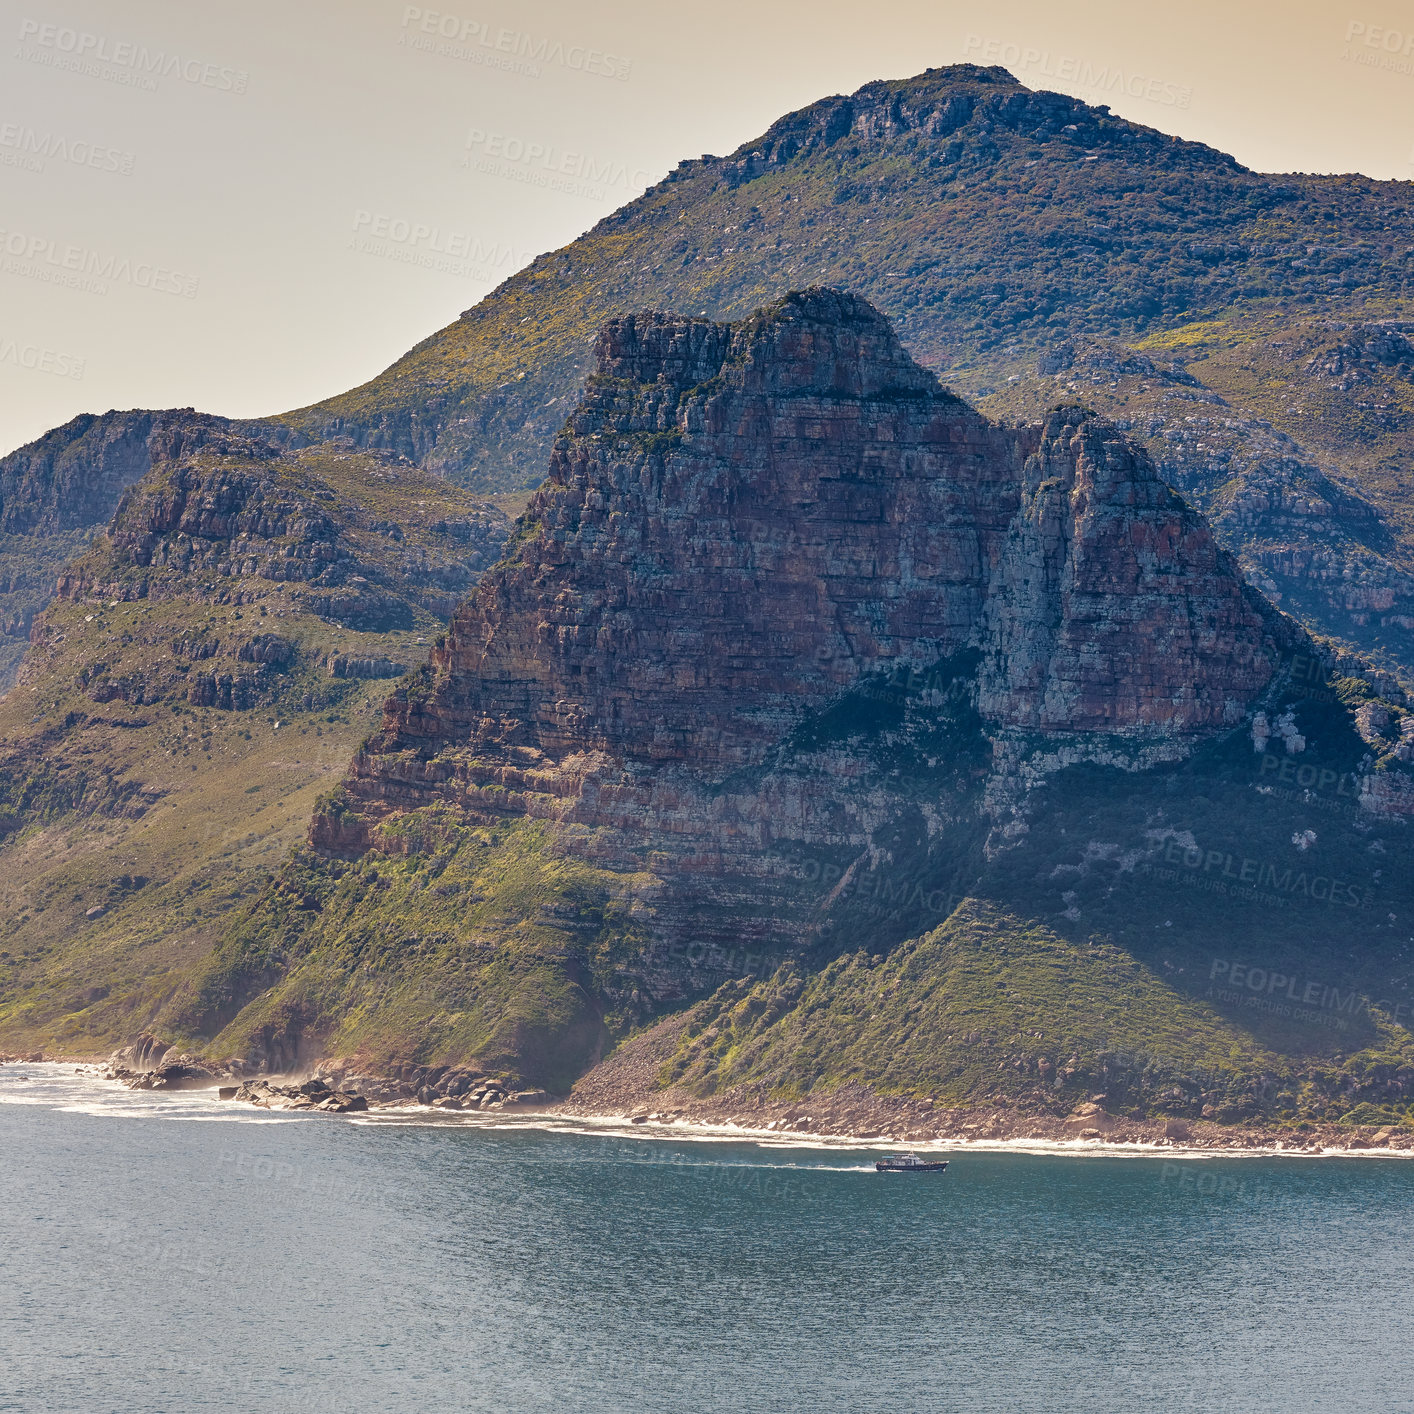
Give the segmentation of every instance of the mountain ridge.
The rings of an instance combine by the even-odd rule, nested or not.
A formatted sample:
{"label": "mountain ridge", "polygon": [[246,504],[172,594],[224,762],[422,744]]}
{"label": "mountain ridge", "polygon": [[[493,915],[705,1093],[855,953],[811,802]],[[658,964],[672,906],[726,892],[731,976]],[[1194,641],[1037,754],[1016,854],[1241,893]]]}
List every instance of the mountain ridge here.
{"label": "mountain ridge", "polygon": [[[1414,221],[1407,182],[1254,173],[1212,148],[1176,139],[1060,94],[1031,91],[1002,70],[963,65],[870,85],[787,115],[727,157],[691,161],[559,251],[545,254],[362,387],[273,419],[301,438],[350,437],[358,445],[391,450],[486,492],[533,486],[587,371],[587,342],[606,319],[658,307],[734,318],[812,281],[852,289],[886,311],[919,361],[1002,417],[1021,393],[1054,403],[1052,365],[1074,338],[1156,346],[1132,351],[1192,380],[1181,400],[1149,398],[1161,429],[1145,443],[1183,492],[1217,517],[1222,541],[1314,628],[1411,680],[1414,669],[1414,524],[1405,469],[1414,450],[1414,347],[1405,342],[1373,359],[1346,349],[1352,337],[1326,323],[1361,329],[1414,317]],[[1374,511],[1376,525],[1349,499],[1330,500],[1325,517],[1287,517],[1275,536],[1220,511],[1229,469],[1192,442],[1163,442],[1192,412],[1240,420],[1257,482],[1303,494],[1295,464],[1341,484]],[[1141,380],[1128,380],[1097,410],[1126,419]]]}
{"label": "mountain ridge", "polygon": [[[39,460],[73,450],[71,486],[116,438],[114,532],[83,549],[105,509],[80,497],[63,545],[19,529],[9,539],[29,616],[42,605],[35,568],[84,552],[37,626],[23,682],[0,705],[13,928],[0,1024],[28,1044],[122,1035],[144,1025],[250,1068],[349,1056],[395,1073],[482,1068],[563,1089],[607,1048],[678,1007],[704,1008],[659,1081],[698,1096],[818,1094],[847,1083],[1065,1111],[1106,1080],[1107,1054],[1165,1043],[1125,1100],[1133,1111],[1336,1121],[1365,1105],[1403,1123],[1414,1080],[1402,1027],[1408,829],[1414,546],[1406,466],[1414,445],[1410,184],[1252,174],[1227,157],[966,66],[821,101],[728,156],[691,163],[563,250],[542,257],[363,388],[282,417],[210,432],[262,441],[261,455],[140,467],[157,413],[115,414],[52,435]],[[734,521],[738,500],[703,501],[696,531],[633,500],[715,445],[731,497],[762,494],[731,462],[760,455],[758,410],[731,427],[706,419],[750,390],[716,358],[723,315],[746,320],[821,277],[887,312],[919,373],[867,415],[888,422],[912,398],[991,449],[994,483],[879,535],[879,471],[897,451],[842,439],[829,495],[841,528],[838,572],[783,580],[779,605],[760,603],[760,579],[818,563],[799,535],[818,499]],[[272,752],[256,791],[298,765],[297,807],[314,815],[313,845],[271,870],[296,821],[262,835],[260,868],[228,872],[243,846],[202,844],[195,906],[165,931],[125,821],[161,818],[167,783],[132,767],[134,747],[190,765],[241,825],[260,816],[232,790],[252,736],[291,726],[327,745],[320,774],[373,727],[377,677],[417,663],[407,635],[445,613],[399,536],[475,566],[411,498],[446,501],[449,526],[474,503],[450,479],[497,489],[536,481],[546,463],[603,484],[576,510],[557,481],[519,525],[492,579],[519,600],[520,665],[487,705],[447,683],[480,681],[476,598],[398,691],[343,786],[326,799],[303,750]],[[645,551],[667,586],[679,570],[728,574],[688,602],[762,631],[707,659],[742,673],[734,696],[665,602],[647,616],[575,591],[584,619],[541,592],[573,569],[627,593]],[[1277,957],[1285,973],[1366,998],[1357,1024],[1258,1014],[1201,978]],[[917,527],[947,540],[956,589],[931,651],[892,651],[901,611],[935,602],[912,567],[939,562]],[[879,1038],[908,1025],[924,999],[953,1061],[879,1068]],[[1222,591],[1166,621],[1151,573],[1177,545]],[[610,660],[636,673],[664,728],[619,760],[634,703],[587,687]],[[42,508],[49,484],[32,446],[0,463],[0,482]],[[1079,1010],[1047,968],[1000,963],[1027,939],[1077,980]],[[760,849],[759,833],[778,813],[820,848]],[[805,670],[747,671],[774,638],[795,643]],[[267,513],[307,476],[325,485],[292,517]],[[300,601],[298,634],[240,618]],[[589,376],[588,335],[613,328],[610,367]],[[495,557],[486,508],[470,513],[480,566]],[[838,640],[811,638],[809,605],[831,604]],[[890,583],[841,607],[820,584]],[[1146,594],[1121,596],[1103,582],[1107,556]],[[684,373],[667,372],[653,329],[679,339]],[[320,575],[343,540],[346,582],[320,587]],[[58,779],[26,769],[40,749],[62,753]],[[1360,911],[1356,953],[1333,897]],[[300,705],[351,688],[348,712]],[[711,564],[713,543],[760,559]],[[848,383],[867,368],[857,353],[836,360]],[[694,777],[683,744],[717,766]],[[1089,612],[1130,598],[1137,616]],[[1192,739],[1161,727],[1190,712]],[[762,376],[797,365],[763,353]]]}
{"label": "mountain ridge", "polygon": [[[1316,974],[1345,948],[1345,911],[1365,913],[1366,966],[1394,987],[1409,880],[1385,877],[1376,860],[1401,846],[1414,795],[1404,739],[1414,716],[1358,678],[1315,693],[1299,667],[1324,651],[1250,589],[1196,515],[1114,429],[1072,407],[1029,429],[992,425],[909,359],[878,314],[854,296],[816,289],[788,296],[737,325],[655,315],[609,322],[598,340],[598,367],[503,560],[459,610],[427,669],[395,692],[347,777],[316,813],[306,851],[233,929],[168,1025],[250,1068],[269,1059],[368,1074],[435,1073],[424,1097],[454,1099],[471,1073],[563,1091],[625,1037],[696,1007],[658,1082],[664,1093],[794,1102],[858,1080],[880,1092],[1070,1112],[1118,1042],[1164,1053],[1126,1084],[1127,1111],[1332,1122],[1360,1102],[1401,1109],[1414,1094],[1414,1044],[1376,1001],[1358,1033],[1334,1036],[1252,1015],[1184,977],[1231,956],[1237,918],[1245,953]],[[1316,781],[1349,772],[1361,803],[1345,823],[1267,781],[1272,750]],[[898,1039],[896,1063],[861,1070],[856,991],[876,969],[888,999],[868,1036]],[[946,1040],[968,1039],[946,1062],[906,1021],[931,996]],[[1120,671],[1144,690],[1085,692],[1086,675]],[[1029,938],[1057,963],[997,967]],[[1175,1084],[1200,1053],[1211,1078],[1200,1094]],[[1009,995],[987,1008],[970,977],[979,970]]]}

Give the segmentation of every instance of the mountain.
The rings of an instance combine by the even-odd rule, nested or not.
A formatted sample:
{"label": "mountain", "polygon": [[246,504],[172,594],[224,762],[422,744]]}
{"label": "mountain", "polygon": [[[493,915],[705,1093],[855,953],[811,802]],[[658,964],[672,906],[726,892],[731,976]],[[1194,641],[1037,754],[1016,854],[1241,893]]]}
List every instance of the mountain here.
{"label": "mountain", "polygon": [[[588,341],[604,320],[652,307],[737,319],[791,289],[814,283],[850,288],[889,315],[913,357],[996,417],[1055,402],[1057,370],[1077,368],[1085,398],[1141,435],[1166,474],[1216,520],[1220,541],[1303,619],[1414,682],[1414,343],[1414,207],[1410,182],[1251,172],[1227,156],[1054,93],[1032,93],[1002,69],[959,65],[825,99],[785,118],[729,156],[690,161],[576,241],[539,259],[365,386],[283,418],[309,437],[337,433],[393,449],[478,488],[534,485],[588,369]],[[1120,382],[1085,360],[1096,343],[1103,363],[1138,374]],[[1279,499],[1278,513],[1217,514]],[[1164,378],[1139,394],[1149,362]]]}
{"label": "mountain", "polygon": [[1141,438],[1167,478],[1214,518],[1220,540],[1267,591],[1309,624],[1414,683],[1414,514],[1409,471],[1414,445],[1414,209],[1409,182],[1248,171],[1230,157],[1058,94],[1030,91],[1002,69],[958,65],[824,99],[784,118],[730,155],[689,161],[565,248],[542,256],[365,386],[273,420],[302,439],[347,436],[360,446],[389,449],[484,493],[534,487],[590,368],[589,343],[604,321],[654,307],[734,320],[800,286],[827,284],[863,295],[891,319],[912,356],[994,417],[1027,416],[1074,392]]}
{"label": "mountain", "polygon": [[[10,1045],[92,1051],[143,1029],[256,1066],[343,1054],[417,1081],[455,1062],[562,1089],[610,1047],[646,1094],[790,1096],[861,1084],[894,1094],[1065,1108],[1086,1090],[1119,1095],[1133,1111],[1340,1117],[1406,1106],[1408,697],[1414,670],[1410,185],[1355,177],[1272,176],[991,69],[957,66],[813,104],[727,157],[695,160],[562,250],[542,257],[366,386],[312,407],[244,423],[181,410],[82,417],[0,461],[0,668],[21,679],[0,702],[0,1033]],[[551,476],[487,584],[433,644],[453,605],[499,555],[508,520],[549,467]],[[414,670],[378,722],[382,675]],[[962,438],[951,461],[927,440],[935,424]]]}
{"label": "mountain", "polygon": [[[66,476],[59,460],[47,523],[92,542],[58,577],[58,597],[37,617],[17,685],[0,701],[0,1022],[7,1039],[92,1052],[130,1037],[203,958],[232,907],[259,891],[304,832],[310,809],[373,723],[387,684],[425,656],[426,644],[504,541],[509,520],[499,509],[395,457],[332,444],[298,450],[219,419],[119,413],[88,423],[87,440],[101,439],[113,475],[97,487]],[[83,522],[107,510],[112,521],[95,535]],[[33,548],[20,529],[5,543]],[[6,496],[7,515],[23,502]]]}
{"label": "mountain", "polygon": [[1133,123],[1060,94],[1031,92],[1003,69],[958,65],[828,98],[787,116],[729,156],[683,162],[669,177],[561,250],[542,256],[369,384],[285,417],[310,435],[339,431],[495,489],[508,479],[532,485],[543,475],[544,456],[587,371],[587,340],[606,318],[651,307],[737,317],[790,289],[814,283],[844,286],[870,299],[893,320],[911,353],[961,392],[974,394],[1077,334],[1126,338],[1224,311],[1263,310],[1274,300],[1301,316],[1414,297],[1408,183],[1251,173],[1225,154]]}
{"label": "mountain", "polygon": [[562,1090],[635,1031],[655,1058],[638,1098],[668,1094],[814,1102],[853,1082],[880,1094],[1068,1114],[1094,1090],[1128,1113],[1402,1121],[1414,1092],[1414,1039],[1408,1034],[1409,817],[1414,811],[1414,710],[1373,676],[1335,675],[1336,656],[1252,589],[1203,519],[1113,425],[1070,403],[1025,426],[992,423],[914,361],[880,313],[854,295],[818,288],[784,297],[737,324],[653,314],[609,321],[595,344],[595,369],[502,560],[457,611],[426,668],[396,689],[344,782],[316,810],[307,848],[233,927],[161,1025],[245,1066],[308,1064],[429,1078],[454,1100],[473,1074]]}

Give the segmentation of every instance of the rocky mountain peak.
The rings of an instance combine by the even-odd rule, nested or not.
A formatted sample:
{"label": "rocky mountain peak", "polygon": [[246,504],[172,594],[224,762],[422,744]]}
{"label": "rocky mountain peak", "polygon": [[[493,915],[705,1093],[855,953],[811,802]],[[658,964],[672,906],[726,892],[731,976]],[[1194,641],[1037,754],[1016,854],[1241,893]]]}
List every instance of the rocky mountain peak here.
{"label": "rocky mountain peak", "polygon": [[1272,677],[1276,652],[1295,641],[1296,633],[1244,583],[1233,558],[1218,547],[1204,519],[1161,481],[1149,457],[1111,425],[1074,405],[1055,409],[1040,430],[1036,449],[1026,460],[1021,505],[1000,553],[987,608],[980,705],[985,717],[1011,726],[1062,732],[1115,730],[1130,734],[1180,734],[1234,725]]}
{"label": "rocky mountain peak", "polygon": [[124,489],[139,480],[153,464],[178,460],[204,448],[214,453],[267,457],[277,455],[278,446],[303,440],[289,430],[260,422],[239,422],[186,408],[161,411],[137,410],[82,415],[0,460],[0,530],[10,534],[40,534],[91,528],[112,516]]}
{"label": "rocky mountain peak", "polygon": [[69,561],[83,548],[94,531],[115,516],[125,494],[154,467],[175,463],[198,452],[260,459],[276,456],[278,448],[305,440],[290,429],[259,422],[237,422],[185,408],[164,411],[134,410],[82,415],[0,460],[0,681],[0,693],[10,685],[37,615],[52,597]]}
{"label": "rocky mountain peak", "polygon": [[1108,105],[1092,105],[1059,92],[1030,90],[1005,68],[964,63],[927,70],[908,79],[871,81],[849,96],[832,96],[779,119],[763,136],[724,158],[707,157],[681,164],[668,181],[716,168],[732,188],[847,141],[879,147],[913,135],[932,141],[954,140],[982,158],[998,154],[997,142],[1016,137],[1088,150],[1102,147],[1122,150],[1128,157],[1244,171],[1231,157],[1201,143],[1183,142],[1109,112]]}
{"label": "rocky mountain peak", "polygon": [[721,375],[730,365],[740,386],[782,393],[809,393],[855,397],[938,393],[938,379],[911,359],[888,320],[866,300],[848,292],[818,287],[792,292],[736,325],[651,311],[608,321],[595,340],[596,376],[642,384],[666,384],[686,391]]}
{"label": "rocky mountain peak", "polygon": [[[814,719],[894,673],[964,680],[988,731],[1037,731],[1103,741],[1134,736],[1178,745],[1237,722],[1272,677],[1285,629],[1216,546],[1202,518],[1161,482],[1150,459],[1111,426],[1073,405],[1055,410],[1040,427],[1006,428],[990,423],[910,359],[879,312],[857,297],[815,288],[789,296],[734,325],[648,313],[610,322],[597,339],[599,370],[554,451],[548,478],[522,518],[512,554],[459,610],[422,686],[397,692],[347,788],[372,824],[385,813],[436,797],[446,781],[503,780],[532,761],[561,776],[552,811],[596,820],[601,796],[583,777],[590,756],[609,772],[671,770],[705,782],[732,771],[765,769]],[[351,837],[347,804],[341,805],[336,848],[347,851]],[[314,840],[332,845],[337,837],[317,819]],[[425,764],[408,774],[408,751]]]}

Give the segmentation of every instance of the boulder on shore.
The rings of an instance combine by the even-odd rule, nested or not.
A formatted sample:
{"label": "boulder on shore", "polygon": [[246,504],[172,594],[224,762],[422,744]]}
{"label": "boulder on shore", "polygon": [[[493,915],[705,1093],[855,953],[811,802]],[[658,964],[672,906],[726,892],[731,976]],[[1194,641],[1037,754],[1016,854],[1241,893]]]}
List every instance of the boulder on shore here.
{"label": "boulder on shore", "polygon": [[[274,1110],[313,1110],[326,1113],[344,1113],[368,1110],[368,1100],[362,1095],[332,1090],[325,1081],[316,1077],[296,1085],[278,1086],[264,1080],[246,1082],[231,1093],[229,1098]],[[219,1093],[222,1099],[227,1098],[227,1091],[223,1088]]]}

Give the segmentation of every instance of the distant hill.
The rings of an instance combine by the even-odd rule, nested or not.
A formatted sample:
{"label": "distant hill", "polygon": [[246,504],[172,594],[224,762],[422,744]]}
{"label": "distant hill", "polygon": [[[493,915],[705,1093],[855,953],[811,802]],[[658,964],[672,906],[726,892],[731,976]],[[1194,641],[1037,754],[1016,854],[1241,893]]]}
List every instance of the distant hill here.
{"label": "distant hill", "polygon": [[[17,684],[0,701],[0,1033],[13,1040],[38,1034],[71,1051],[105,1050],[134,1033],[204,958],[230,910],[263,885],[303,834],[314,799],[340,775],[349,753],[374,724],[389,682],[418,664],[459,599],[498,553],[510,522],[496,507],[395,457],[329,444],[296,452],[216,418],[116,414],[88,430],[125,449],[111,485],[87,490],[112,509],[112,520],[58,576],[58,596],[38,617]],[[125,490],[123,470],[142,472]]]}

